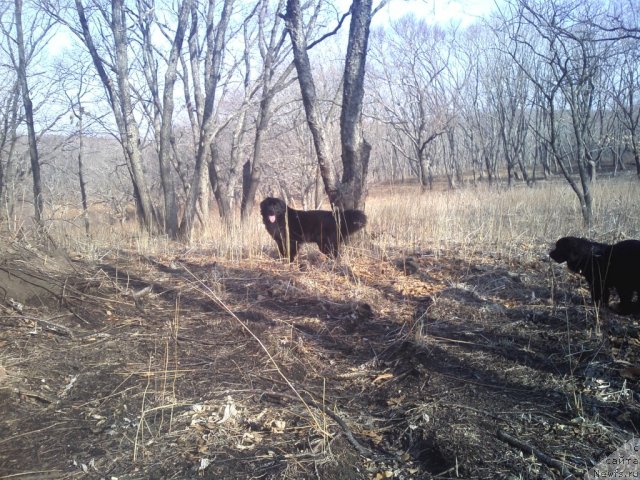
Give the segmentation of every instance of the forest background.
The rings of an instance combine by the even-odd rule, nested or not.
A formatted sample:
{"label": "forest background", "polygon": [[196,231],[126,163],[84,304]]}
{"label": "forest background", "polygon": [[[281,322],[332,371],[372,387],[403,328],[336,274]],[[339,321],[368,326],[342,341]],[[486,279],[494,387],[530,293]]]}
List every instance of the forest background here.
{"label": "forest background", "polygon": [[[318,118],[326,140],[328,163],[323,173],[306,119],[287,29],[285,1],[138,2],[4,2],[2,13],[0,105],[0,215],[14,232],[32,218],[48,229],[79,227],[90,235],[92,219],[112,223],[136,217],[147,230],[175,238],[251,216],[255,201],[270,193],[304,208],[328,207],[323,176],[342,174],[340,121],[349,15],[360,3],[318,1],[302,5],[302,24],[316,89]],[[457,189],[466,185],[532,186],[544,179],[561,177],[575,195],[571,200],[587,228],[593,221],[593,185],[599,172],[608,175],[631,170],[640,175],[639,121],[640,57],[637,1],[596,2],[511,0],[492,4],[435,3],[394,1],[373,5],[360,125],[372,153],[364,176],[366,186],[417,183],[423,193],[434,188]]]}

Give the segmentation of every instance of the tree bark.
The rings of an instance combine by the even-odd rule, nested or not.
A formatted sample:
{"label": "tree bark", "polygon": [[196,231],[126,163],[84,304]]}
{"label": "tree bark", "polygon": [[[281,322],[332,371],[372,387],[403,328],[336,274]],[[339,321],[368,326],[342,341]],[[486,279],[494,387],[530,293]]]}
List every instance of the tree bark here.
{"label": "tree bark", "polygon": [[133,180],[138,193],[137,206],[145,227],[150,231],[155,230],[156,224],[151,197],[146,183],[142,165],[142,157],[140,149],[140,136],[136,120],[134,116],[129,87],[129,69],[127,49],[126,19],[123,0],[112,0],[112,24],[115,53],[115,69],[118,91],[119,108],[122,113],[124,132],[123,144],[126,156],[129,161]]}
{"label": "tree bark", "polygon": [[84,109],[80,103],[78,106],[78,111],[76,115],[78,119],[78,132],[79,138],[78,161],[78,173],[82,207],[85,231],[88,238],[90,234],[90,225],[88,211],[88,199],[86,189],[86,182],[84,176],[83,156],[84,154],[84,128],[83,121]]}
{"label": "tree bark", "polygon": [[370,22],[372,18],[372,0],[354,0],[350,11],[352,15],[343,81],[343,100],[340,123],[342,154],[342,178],[339,184],[331,160],[328,145],[325,138],[324,125],[319,112],[316,91],[307,50],[308,48],[303,28],[302,12],[299,0],[287,0],[285,22],[292,44],[295,64],[307,120],[313,139],[320,171],[328,197],[333,207],[341,209],[362,208],[364,204],[364,186],[368,169],[371,146],[362,136],[361,123],[362,102],[364,93],[364,81]]}
{"label": "tree bark", "polygon": [[364,208],[364,189],[368,168],[371,146],[363,137],[361,120],[364,91],[365,66],[368,46],[369,30],[372,17],[372,0],[354,0],[352,6],[352,13],[347,51],[345,62],[343,97],[340,124],[343,169],[338,206],[347,209]]}
{"label": "tree bark", "polygon": [[[289,65],[274,83],[273,78],[285,38],[284,33],[281,29],[281,17],[276,16],[267,43],[265,38],[265,47],[261,47],[260,51],[263,63],[262,84],[262,95],[257,116],[252,159],[249,163],[248,170],[243,176],[243,188],[241,204],[241,217],[244,221],[251,215],[256,193],[261,180],[262,166],[262,149],[263,141],[271,116],[271,106],[276,93],[285,87],[290,74],[294,67],[293,62]],[[259,31],[263,35],[267,11],[268,2],[264,0],[258,13]],[[276,11],[280,11],[284,5],[284,0],[279,0]],[[262,46],[262,39],[258,44]]]}
{"label": "tree bark", "polygon": [[[232,11],[234,0],[225,0],[218,25],[214,29],[212,14],[215,3],[210,1],[207,29],[207,57],[205,61],[205,92],[203,102],[202,117],[198,134],[198,141],[194,173],[183,218],[179,228],[179,237],[186,240],[191,239],[199,201],[204,217],[206,206],[206,194],[205,189],[208,185],[210,149],[216,133],[214,109],[216,93],[226,41],[226,34]],[[194,75],[194,85],[198,80]],[[192,50],[192,54],[198,53]],[[195,34],[192,30],[191,35]]]}
{"label": "tree bark", "polygon": [[18,64],[17,72],[21,90],[28,136],[29,152],[32,173],[33,185],[34,217],[37,225],[41,227],[43,223],[44,198],[43,200],[39,157],[37,146],[33,114],[33,108],[27,79],[24,36],[22,21],[22,8],[23,4],[22,0],[15,0],[16,36],[16,40],[18,52]]}
{"label": "tree bark", "polygon": [[177,28],[168,59],[164,85],[160,133],[159,158],[161,180],[164,196],[164,207],[165,229],[172,239],[178,236],[178,210],[176,194],[176,187],[171,167],[171,159],[173,151],[171,143],[174,104],[174,88],[177,76],[177,66],[185,34],[186,26],[191,8],[191,0],[184,0],[180,8]]}
{"label": "tree bark", "polygon": [[311,71],[311,66],[307,51],[307,42],[304,32],[302,11],[299,0],[288,0],[285,15],[285,25],[291,39],[295,65],[307,121],[313,140],[318,163],[326,192],[332,205],[338,205],[340,200],[340,191],[336,175],[331,160],[324,127],[317,101],[317,95],[314,81]]}
{"label": "tree bark", "polygon": [[[5,112],[2,128],[2,140],[0,143],[0,220],[9,219],[13,216],[13,208],[15,200],[13,181],[15,177],[15,167],[14,156],[15,146],[17,142],[17,136],[18,114],[20,98],[20,86],[17,80],[13,86],[8,97],[3,105]],[[3,155],[6,151],[6,162],[3,166]]]}
{"label": "tree bark", "polygon": [[75,0],[76,8],[82,31],[82,39],[89,52],[107,95],[108,100],[114,115],[119,132],[121,143],[132,181],[136,205],[144,226],[150,231],[154,231],[157,224],[149,191],[146,183],[142,166],[142,158],[139,143],[139,133],[133,110],[129,89],[126,28],[125,13],[123,7],[123,0],[113,0],[111,24],[115,50],[115,63],[112,67],[116,76],[116,85],[107,73],[103,59],[99,55],[89,27],[84,8],[81,0]]}

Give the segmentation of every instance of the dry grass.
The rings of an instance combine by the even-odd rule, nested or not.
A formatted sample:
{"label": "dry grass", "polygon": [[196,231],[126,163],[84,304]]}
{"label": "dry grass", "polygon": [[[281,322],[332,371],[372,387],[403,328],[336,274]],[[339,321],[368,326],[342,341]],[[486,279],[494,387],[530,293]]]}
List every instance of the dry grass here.
{"label": "dry grass", "polygon": [[[43,413],[38,422],[84,422],[84,428],[102,435],[76,442],[78,461],[89,465],[95,455],[95,472],[123,475],[154,472],[158,478],[185,478],[186,472],[220,478],[244,478],[258,467],[273,478],[384,478],[394,469],[398,478],[456,477],[475,478],[555,478],[553,467],[496,438],[496,428],[565,461],[577,473],[627,437],[639,415],[635,378],[632,392],[620,374],[621,366],[636,365],[640,356],[626,318],[613,320],[626,328],[610,336],[594,329],[595,314],[585,289],[560,266],[549,263],[546,253],[556,237],[572,234],[608,241],[640,236],[640,184],[635,178],[601,179],[595,187],[594,227],[585,232],[575,197],[563,181],[505,190],[480,187],[422,193],[412,187],[372,188],[365,208],[370,221],[365,235],[347,248],[339,261],[328,260],[311,244],[293,265],[276,261],[276,249],[257,212],[244,226],[236,219],[223,227],[217,218],[188,246],[143,233],[133,224],[94,223],[92,237],[85,238],[78,219],[60,217],[49,223],[50,233],[60,245],[76,253],[75,272],[51,276],[51,260],[43,261],[42,274],[63,285],[66,301],[79,315],[59,320],[44,308],[29,315],[53,319],[81,335],[58,339],[59,333],[33,336],[25,356],[17,339],[30,338],[28,319],[4,307],[7,351],[0,363],[15,384],[24,377],[21,396],[56,405],[56,416],[23,402],[6,387],[8,412],[12,414],[12,439],[19,439],[33,412]],[[54,433],[37,437],[52,452],[39,466],[56,466],[73,478],[83,475],[70,468]],[[19,251],[6,267],[12,275],[33,263],[30,251]],[[54,398],[69,383],[70,371],[79,377],[69,397]],[[6,473],[25,472],[0,453],[0,466],[11,467]],[[29,451],[28,441],[15,447],[14,459]],[[91,443],[98,438],[106,454],[93,454]],[[153,286],[149,297],[136,298],[134,293]],[[369,451],[385,452],[376,464]]]}
{"label": "dry grass", "polygon": [[[466,187],[451,191],[428,191],[424,193],[414,186],[373,187],[367,200],[366,212],[369,219],[367,231],[373,240],[370,253],[384,256],[385,252],[437,251],[452,248],[475,250],[481,248],[494,253],[509,255],[512,250],[525,246],[548,244],[560,236],[571,235],[585,236],[600,241],[611,242],[626,238],[640,237],[640,211],[637,200],[640,196],[640,184],[635,176],[602,178],[593,186],[594,204],[594,222],[589,231],[583,225],[577,198],[566,182],[561,180],[541,182],[532,187],[518,185],[510,189],[486,186]],[[112,248],[136,251],[142,254],[174,252],[178,246],[165,237],[147,235],[132,222],[110,225],[99,221],[93,222],[91,239],[84,236],[80,216],[53,219],[49,223],[52,234],[65,247],[85,253]],[[209,227],[196,234],[190,249],[208,251],[214,256],[232,260],[241,260],[272,251],[273,242],[263,228],[258,211],[244,225],[236,216],[225,226],[213,211]]]}
{"label": "dry grass", "polygon": [[380,195],[373,193],[367,204],[367,213],[370,219],[368,230],[380,236],[380,248],[418,250],[448,248],[480,248],[509,255],[511,249],[525,245],[549,243],[560,236],[575,235],[590,237],[604,241],[611,241],[640,235],[640,210],[637,206],[640,195],[640,184],[634,176],[628,179],[602,179],[594,188],[594,221],[590,232],[584,228],[576,196],[565,182],[542,182],[530,188],[522,185],[509,189],[490,188],[486,186],[472,187],[452,191],[420,193],[418,188],[409,189],[401,187],[395,191],[391,189]]}

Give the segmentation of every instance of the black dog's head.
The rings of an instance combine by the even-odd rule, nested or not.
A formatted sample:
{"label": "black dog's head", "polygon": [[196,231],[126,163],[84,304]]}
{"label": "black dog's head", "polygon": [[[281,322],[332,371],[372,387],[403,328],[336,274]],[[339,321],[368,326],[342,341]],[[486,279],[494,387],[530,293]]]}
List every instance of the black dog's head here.
{"label": "black dog's head", "polygon": [[587,239],[575,237],[562,237],[557,241],[554,249],[548,254],[552,259],[558,263],[562,263],[566,261],[569,269],[574,272],[579,273],[584,273],[584,269],[591,264],[593,260],[603,256],[606,252],[608,245],[589,241]]}
{"label": "black dog's head", "polygon": [[260,204],[260,210],[263,220],[266,224],[275,224],[278,218],[284,215],[286,211],[286,206],[285,202],[277,198],[271,197],[266,197]]}

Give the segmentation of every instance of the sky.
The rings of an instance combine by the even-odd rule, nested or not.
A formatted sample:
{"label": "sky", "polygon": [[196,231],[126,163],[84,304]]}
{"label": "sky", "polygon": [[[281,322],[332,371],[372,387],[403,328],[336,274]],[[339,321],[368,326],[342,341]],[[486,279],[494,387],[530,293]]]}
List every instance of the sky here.
{"label": "sky", "polygon": [[[480,17],[485,16],[494,8],[495,0],[390,0],[386,6],[377,14],[373,22],[374,25],[380,25],[410,13],[418,17],[422,17],[429,21],[442,24],[458,23],[463,27],[475,22]],[[51,40],[47,47],[49,54],[53,56],[61,54],[71,46],[70,35],[61,28]],[[339,0],[339,4],[343,4],[344,11],[348,10],[351,0]],[[374,0],[374,9],[378,2]]]}
{"label": "sky", "polygon": [[[380,24],[391,19],[397,19],[409,13],[413,13],[416,17],[421,17],[428,21],[441,24],[458,23],[462,26],[467,26],[478,20],[478,18],[488,15],[495,7],[495,0],[392,0],[379,13],[374,22]],[[350,2],[345,0],[347,4]]]}

